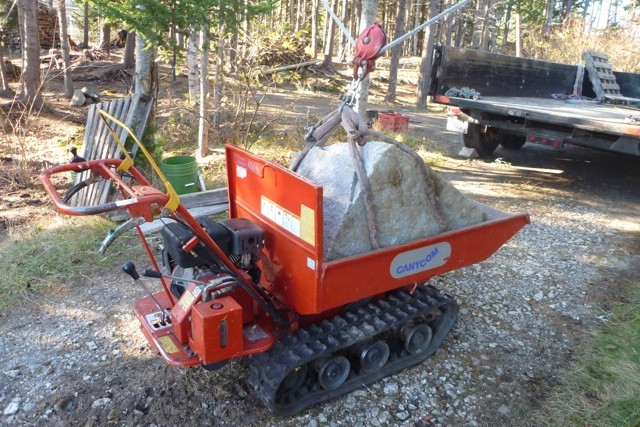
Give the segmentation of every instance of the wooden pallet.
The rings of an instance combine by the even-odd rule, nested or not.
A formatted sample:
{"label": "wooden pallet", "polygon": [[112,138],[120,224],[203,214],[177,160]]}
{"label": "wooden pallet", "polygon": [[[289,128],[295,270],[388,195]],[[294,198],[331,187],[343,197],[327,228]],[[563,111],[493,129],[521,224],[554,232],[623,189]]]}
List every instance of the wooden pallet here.
{"label": "wooden pallet", "polygon": [[640,99],[626,97],[622,94],[610,64],[608,55],[594,51],[586,51],[583,56],[586,64],[586,68],[596,96],[604,103],[620,104],[625,105],[630,105],[639,103]]}
{"label": "wooden pallet", "polygon": [[[154,99],[146,95],[137,94],[129,97],[102,103],[94,104],[89,107],[82,149],[80,151],[80,156],[88,160],[107,158],[117,158],[121,156],[122,152],[108,130],[100,116],[98,111],[103,110],[122,122],[133,131],[137,138],[140,140],[145,130]],[[68,202],[74,206],[92,206],[106,203],[112,187],[111,180],[99,182],[81,190]],[[139,147],[132,141],[127,143],[128,132],[108,119],[109,124],[134,157]],[[88,178],[88,171],[77,175],[76,183]]]}

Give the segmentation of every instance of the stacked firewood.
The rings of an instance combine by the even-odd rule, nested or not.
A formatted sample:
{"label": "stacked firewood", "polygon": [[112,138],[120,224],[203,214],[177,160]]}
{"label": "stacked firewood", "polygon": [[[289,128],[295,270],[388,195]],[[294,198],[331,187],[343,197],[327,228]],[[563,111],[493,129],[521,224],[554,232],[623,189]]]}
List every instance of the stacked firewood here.
{"label": "stacked firewood", "polygon": [[44,49],[49,49],[55,46],[59,46],[59,27],[58,25],[56,11],[39,2],[38,5],[38,24],[41,48]]}
{"label": "stacked firewood", "polygon": [[305,52],[305,48],[308,44],[308,40],[295,34],[281,34],[276,37],[269,35],[261,38],[253,47],[250,52],[250,59],[259,65],[270,66],[286,65],[299,63],[312,59]]}
{"label": "stacked firewood", "polygon": [[[55,46],[59,46],[59,29],[57,19],[56,11],[50,8],[45,4],[38,2],[38,23],[40,43],[42,49],[50,49]],[[11,50],[20,50],[21,46],[21,42],[18,28],[9,30],[5,29],[0,31],[3,33],[2,36],[5,46]]]}

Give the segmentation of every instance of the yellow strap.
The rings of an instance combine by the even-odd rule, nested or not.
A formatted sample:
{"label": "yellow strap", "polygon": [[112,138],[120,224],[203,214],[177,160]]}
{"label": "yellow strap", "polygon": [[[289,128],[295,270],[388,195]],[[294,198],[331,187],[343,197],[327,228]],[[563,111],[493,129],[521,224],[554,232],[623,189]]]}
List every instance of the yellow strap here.
{"label": "yellow strap", "polygon": [[171,184],[164,175],[150,154],[130,129],[123,123],[103,110],[99,110],[100,117],[103,121],[126,158],[117,169],[118,172],[127,172],[133,165],[133,161],[119,137],[106,120],[109,119],[127,131],[144,155],[149,163],[157,174],[167,191],[168,201],[164,208],[172,212],[176,210],[180,204],[180,200],[178,195]]}

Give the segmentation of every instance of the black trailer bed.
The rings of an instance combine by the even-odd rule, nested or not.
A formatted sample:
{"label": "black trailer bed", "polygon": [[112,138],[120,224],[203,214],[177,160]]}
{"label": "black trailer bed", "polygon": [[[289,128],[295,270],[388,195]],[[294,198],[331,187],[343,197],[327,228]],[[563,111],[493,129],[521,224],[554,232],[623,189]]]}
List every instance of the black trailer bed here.
{"label": "black trailer bed", "polygon": [[[525,119],[529,122],[538,122],[569,126],[591,131],[612,133],[619,135],[627,135],[640,136],[640,109],[611,105],[603,105],[592,101],[574,100],[561,100],[525,97],[513,97],[491,96],[483,97],[477,100],[453,97],[437,96],[435,100],[439,103],[457,106],[463,109],[476,110],[499,115]],[[490,122],[490,116],[486,120]]]}
{"label": "black trailer bed", "polygon": [[[526,143],[536,143],[559,149],[566,143],[640,156],[640,102],[635,102],[640,94],[640,74],[612,72],[620,82],[621,94],[629,105],[602,104],[582,98],[572,99],[580,95],[590,98],[596,97],[590,78],[585,78],[586,71],[582,66],[564,64],[458,48],[440,46],[435,49],[432,71],[431,92],[436,102],[458,108],[450,109],[446,129],[463,133],[464,144],[481,156],[489,155],[500,145],[508,149],[518,149]],[[457,96],[461,94],[478,97],[474,99]]]}

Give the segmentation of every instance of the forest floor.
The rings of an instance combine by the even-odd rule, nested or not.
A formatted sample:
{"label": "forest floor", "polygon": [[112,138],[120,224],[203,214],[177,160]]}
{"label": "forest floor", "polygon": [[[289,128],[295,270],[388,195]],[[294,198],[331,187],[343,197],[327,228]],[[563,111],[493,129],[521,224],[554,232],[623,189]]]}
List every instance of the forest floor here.
{"label": "forest floor", "polygon": [[[540,424],[549,393],[560,384],[578,356],[588,350],[592,334],[620,304],[629,302],[631,289],[640,283],[640,226],[638,220],[640,201],[640,159],[573,147],[556,150],[529,144],[516,151],[501,149],[481,161],[457,158],[462,136],[445,131],[443,112],[417,112],[412,108],[418,58],[404,60],[398,104],[384,106],[382,77],[375,79],[371,102],[377,109],[403,111],[411,116],[408,135],[431,166],[463,192],[481,202],[508,212],[529,212],[532,222],[487,261],[433,279],[433,285],[453,295],[461,305],[460,319],[442,348],[429,361],[288,419],[273,418],[243,382],[248,368],[239,360],[216,372],[170,367],[148,348],[132,314],[132,301],[145,295],[118,270],[127,259],[113,259],[113,268],[102,267],[51,288],[33,291],[22,290],[23,299],[2,311],[0,329],[0,425],[309,425],[513,425]],[[0,245],[11,245],[28,225],[60,222],[36,177],[45,166],[69,161],[68,147],[81,144],[87,108],[70,107],[60,93],[61,77],[46,82],[46,108],[28,121],[27,137],[19,141],[8,133],[0,135]],[[297,134],[339,105],[336,93],[316,93],[291,86],[271,89],[260,110],[282,134]],[[163,69],[158,107],[160,125],[169,123],[185,94],[186,76],[173,85]],[[131,78],[124,73],[85,83],[107,99],[125,95]],[[209,162],[221,165],[220,142],[215,142]],[[142,250],[133,257],[143,259]]]}

